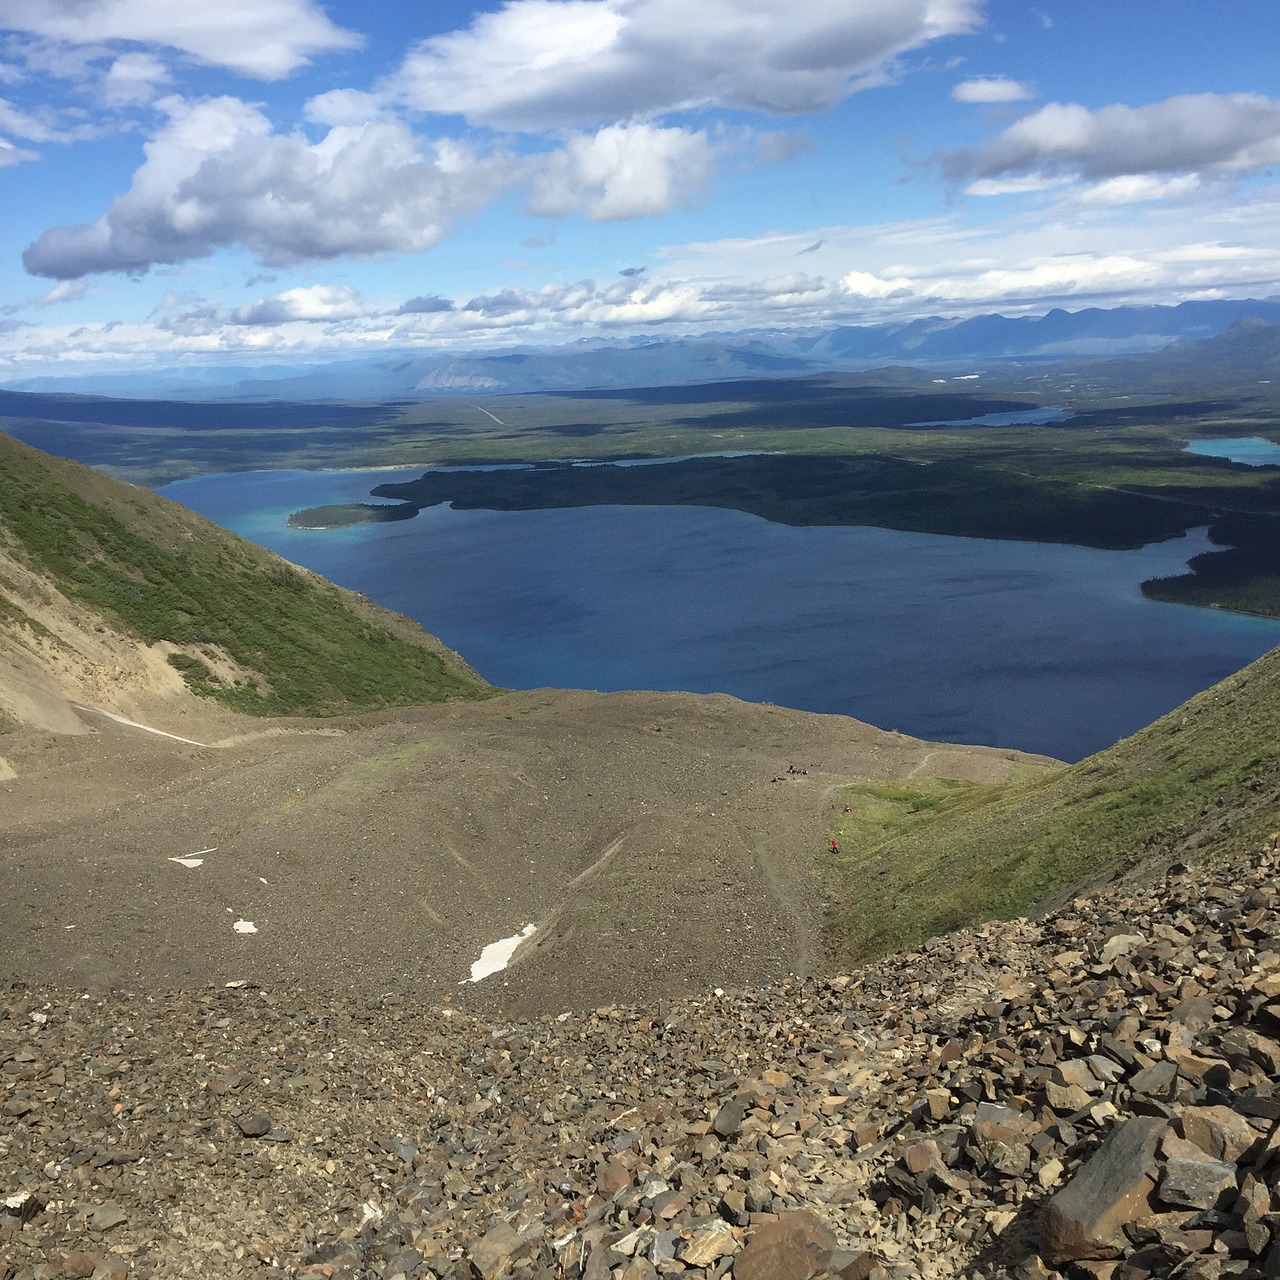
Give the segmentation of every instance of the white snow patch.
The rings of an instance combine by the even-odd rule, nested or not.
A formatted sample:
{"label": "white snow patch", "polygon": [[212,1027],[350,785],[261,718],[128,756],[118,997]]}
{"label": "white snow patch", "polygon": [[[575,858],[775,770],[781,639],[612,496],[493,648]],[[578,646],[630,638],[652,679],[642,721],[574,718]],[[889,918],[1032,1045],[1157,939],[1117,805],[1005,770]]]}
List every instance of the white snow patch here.
{"label": "white snow patch", "polygon": [[488,945],[483,948],[480,958],[472,964],[469,978],[463,979],[462,983],[476,983],[506,968],[513,955],[523,941],[532,936],[536,931],[536,926],[529,922],[520,933]]}
{"label": "white snow patch", "polygon": [[216,852],[217,846],[196,851],[193,855],[183,855],[170,857],[169,860],[189,869],[195,869],[203,864],[203,855]]}
{"label": "white snow patch", "polygon": [[253,922],[243,919],[238,919],[233,923],[233,928],[237,933],[246,934],[253,934],[258,931],[256,926]]}

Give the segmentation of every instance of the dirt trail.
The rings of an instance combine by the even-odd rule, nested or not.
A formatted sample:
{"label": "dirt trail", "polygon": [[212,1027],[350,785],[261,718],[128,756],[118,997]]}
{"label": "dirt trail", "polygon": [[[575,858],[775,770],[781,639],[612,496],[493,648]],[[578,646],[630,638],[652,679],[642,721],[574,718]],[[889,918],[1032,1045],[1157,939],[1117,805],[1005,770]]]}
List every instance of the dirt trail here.
{"label": "dirt trail", "polygon": [[195,746],[206,746],[207,744],[146,725],[113,712],[99,708],[81,705],[73,702],[70,706],[79,713],[102,716],[127,727]]}

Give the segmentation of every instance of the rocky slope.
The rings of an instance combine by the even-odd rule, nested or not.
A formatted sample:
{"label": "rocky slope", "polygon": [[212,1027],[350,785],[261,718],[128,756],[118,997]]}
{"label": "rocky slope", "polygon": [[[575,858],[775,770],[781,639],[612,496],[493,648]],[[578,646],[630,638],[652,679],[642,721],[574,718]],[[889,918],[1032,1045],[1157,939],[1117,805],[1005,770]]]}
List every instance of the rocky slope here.
{"label": "rocky slope", "polygon": [[0,1275],[10,1280],[62,1277],[280,1277],[632,1280],[671,1276],[772,1280],[887,1277],[1269,1277],[1280,1264],[1280,923],[1280,861],[1273,847],[1215,872],[1174,868],[1153,887],[1082,898],[1048,919],[987,926],[839,978],[703,993],[695,999],[501,1022],[398,996],[319,1000],[297,989],[236,983],[198,992],[100,995],[17,982],[0,994]]}

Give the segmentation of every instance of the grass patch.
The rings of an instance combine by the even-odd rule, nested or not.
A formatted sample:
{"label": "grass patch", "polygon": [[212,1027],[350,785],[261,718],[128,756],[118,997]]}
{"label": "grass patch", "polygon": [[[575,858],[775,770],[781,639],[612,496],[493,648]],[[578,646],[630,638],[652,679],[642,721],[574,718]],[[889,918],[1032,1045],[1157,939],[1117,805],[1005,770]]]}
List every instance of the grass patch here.
{"label": "grass patch", "polygon": [[952,928],[990,918],[1008,919],[1050,905],[1086,885],[1138,867],[1227,856],[1260,843],[1280,827],[1280,654],[1278,649],[1123,742],[1076,765],[986,788],[945,784],[853,788],[842,804],[854,809],[852,816],[836,811],[840,856],[824,858],[821,872],[829,903],[828,933],[833,951],[849,964],[915,945]]}
{"label": "grass patch", "polygon": [[68,596],[91,606],[129,633],[146,642],[166,641],[185,648],[215,647],[262,681],[234,684],[218,679],[204,661],[189,656],[174,663],[194,692],[252,713],[324,715],[491,693],[488,686],[408,621],[357,604],[354,597],[178,507],[67,463],[59,463],[0,436],[0,519],[28,562]]}

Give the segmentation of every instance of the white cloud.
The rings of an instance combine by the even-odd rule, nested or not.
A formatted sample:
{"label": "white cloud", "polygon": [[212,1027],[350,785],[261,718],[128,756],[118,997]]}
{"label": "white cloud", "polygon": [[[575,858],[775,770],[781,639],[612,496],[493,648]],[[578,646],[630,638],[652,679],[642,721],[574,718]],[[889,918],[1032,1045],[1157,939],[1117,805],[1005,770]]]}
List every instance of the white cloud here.
{"label": "white cloud", "polygon": [[775,113],[824,111],[855,90],[889,79],[897,57],[939,38],[975,30],[981,23],[983,0],[861,0],[856,4],[833,4],[828,0],[629,0],[509,0],[498,11],[478,15],[471,27],[428,39],[410,53],[388,90],[423,111],[462,114],[469,122],[520,131],[571,129],[707,106]]}
{"label": "white cloud", "polygon": [[532,187],[528,210],[542,216],[558,217],[576,211],[594,221],[620,220],[664,213],[676,207],[696,204],[703,196],[719,149],[704,132],[642,124],[616,125],[572,138],[563,147],[541,160]]}
{"label": "white cloud", "polygon": [[143,272],[153,265],[177,263],[205,256],[221,247],[242,243],[268,267],[352,255],[421,251],[439,242],[455,218],[479,209],[513,178],[510,163],[502,159],[482,159],[457,142],[441,141],[424,147],[401,125],[388,122],[333,129],[315,145],[299,134],[277,134],[261,111],[232,97],[197,102],[169,101],[170,121],[146,147],[146,158],[129,187],[94,223],[48,229],[22,256],[31,274],[67,279],[102,271]]}
{"label": "white cloud", "polygon": [[231,328],[275,329],[294,324],[347,326],[351,322],[367,319],[369,314],[357,291],[350,286],[317,284],[284,290],[239,307],[228,307],[187,295],[166,294],[161,305],[162,318],[159,323],[163,329],[189,337],[206,336]]}
{"label": "white cloud", "polygon": [[1059,299],[1075,295],[1091,296],[1095,294],[1158,285],[1163,274],[1157,264],[1129,255],[1100,255],[1082,254],[1071,258],[1035,261],[981,272],[971,276],[940,276],[928,283],[933,296],[953,301],[1019,300],[1026,297]]}
{"label": "white cloud", "polygon": [[882,299],[910,294],[914,287],[913,282],[905,277],[887,279],[870,272],[855,270],[845,274],[839,283],[847,293],[859,298],[874,299]]}
{"label": "white cloud", "polygon": [[26,149],[20,148],[0,136],[0,169],[39,159],[39,153]]}
{"label": "white cloud", "polygon": [[997,104],[1024,101],[1036,96],[1034,88],[1024,83],[1002,76],[986,76],[967,79],[953,87],[952,96],[955,101],[974,104]]}
{"label": "white cloud", "polygon": [[348,286],[315,285],[286,290],[263,299],[256,303],[234,310],[231,315],[231,322],[244,325],[273,325],[297,321],[316,322],[357,319],[365,315],[365,310],[355,289]]}
{"label": "white cloud", "polygon": [[1078,104],[1052,103],[1016,122],[983,148],[939,152],[935,158],[953,181],[1031,173],[1072,173],[1091,180],[1138,174],[1219,173],[1244,172],[1280,162],[1280,101],[1256,94],[1179,96],[1138,108],[1115,104],[1092,111]]}
{"label": "white cloud", "polygon": [[152,54],[141,52],[125,53],[114,59],[103,77],[101,94],[105,104],[112,107],[138,106],[148,104],[153,101],[162,87],[170,83],[171,78],[165,65]]}
{"label": "white cloud", "polygon": [[382,100],[375,95],[352,89],[336,89],[312,98],[305,105],[305,117],[310,122],[327,126],[356,125],[390,117]]}
{"label": "white cloud", "polygon": [[44,295],[40,302],[46,306],[77,301],[86,296],[90,288],[86,281],[61,281]]}
{"label": "white cloud", "polygon": [[8,99],[0,98],[0,128],[7,134],[38,143],[61,143],[101,136],[101,127],[77,119],[68,119],[65,114],[48,107],[40,107],[31,112],[24,111]]}
{"label": "white cloud", "polygon": [[1174,199],[1189,195],[1201,188],[1201,180],[1196,174],[1190,174],[1164,178],[1141,174],[1133,174],[1109,178],[1085,188],[1073,195],[1073,201],[1082,205],[1115,205]]}
{"label": "white cloud", "polygon": [[993,197],[1012,194],[1027,194],[1062,186],[1069,180],[1064,178],[1039,175],[1028,175],[1011,178],[983,178],[970,183],[965,189],[966,194],[977,197]]}
{"label": "white cloud", "polygon": [[176,49],[207,63],[223,66],[248,75],[268,79],[286,76],[319,54],[358,47],[361,37],[335,26],[313,0],[224,0],[203,4],[177,4],[169,0],[4,0],[2,21],[5,28],[75,45],[107,41],[127,41]]}

